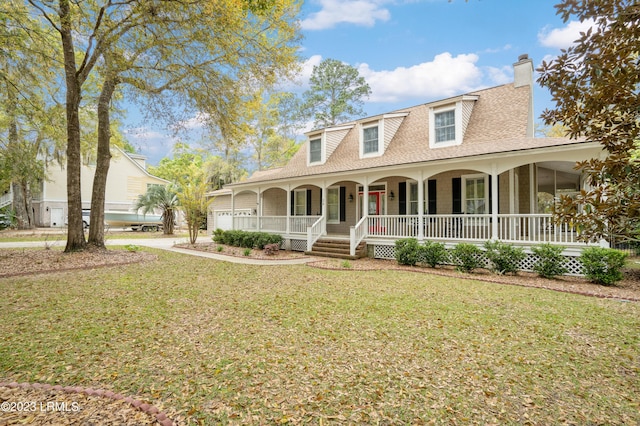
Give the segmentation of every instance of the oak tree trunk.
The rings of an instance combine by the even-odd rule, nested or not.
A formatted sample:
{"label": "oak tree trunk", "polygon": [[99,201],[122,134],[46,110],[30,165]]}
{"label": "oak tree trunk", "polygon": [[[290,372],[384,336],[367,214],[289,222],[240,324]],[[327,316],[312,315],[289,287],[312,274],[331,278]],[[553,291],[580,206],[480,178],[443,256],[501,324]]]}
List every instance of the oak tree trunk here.
{"label": "oak tree trunk", "polygon": [[81,86],[76,71],[75,52],[73,41],[70,5],[68,0],[59,0],[60,7],[59,12],[61,21],[60,30],[63,49],[66,87],[67,151],[66,149],[67,163],[66,170],[67,176],[68,230],[65,252],[81,251],[85,249],[86,245],[83,226],[82,215],[81,184],[81,154],[79,108],[81,97]]}
{"label": "oak tree trunk", "polygon": [[106,184],[111,157],[110,150],[110,102],[118,81],[112,77],[106,77],[99,99],[98,106],[98,142],[96,168],[93,184],[91,203],[90,223],[88,243],[93,246],[104,249],[105,248],[104,237],[104,215],[106,195]]}

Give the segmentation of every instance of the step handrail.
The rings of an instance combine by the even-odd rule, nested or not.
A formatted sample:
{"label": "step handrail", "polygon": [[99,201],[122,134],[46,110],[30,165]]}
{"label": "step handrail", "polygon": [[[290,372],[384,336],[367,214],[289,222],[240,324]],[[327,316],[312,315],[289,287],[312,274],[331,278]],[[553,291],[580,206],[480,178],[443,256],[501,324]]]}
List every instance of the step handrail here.
{"label": "step handrail", "polygon": [[350,227],[350,255],[355,256],[357,247],[360,243],[367,235],[367,226],[365,226],[367,222],[367,217],[365,214],[358,222],[355,226]]}

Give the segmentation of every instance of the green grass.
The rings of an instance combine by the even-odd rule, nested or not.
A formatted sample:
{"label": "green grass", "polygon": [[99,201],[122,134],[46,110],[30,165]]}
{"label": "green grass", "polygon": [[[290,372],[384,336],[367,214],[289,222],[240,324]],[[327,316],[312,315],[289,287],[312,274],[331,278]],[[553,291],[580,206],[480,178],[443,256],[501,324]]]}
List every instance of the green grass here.
{"label": "green grass", "polygon": [[[65,245],[67,236],[66,231],[54,232],[20,231],[17,235],[15,231],[8,230],[0,233],[0,241],[5,242],[36,242],[40,241]],[[125,231],[117,230],[119,231],[107,231],[105,234],[105,240],[122,239],[145,239],[168,238],[188,238],[188,232],[177,232],[172,235],[164,235],[161,231],[157,232]],[[210,241],[209,237],[202,232],[197,239]],[[88,237],[88,231],[85,231],[85,237]]]}
{"label": "green grass", "polygon": [[505,424],[635,424],[640,421],[640,304],[598,299],[569,294],[414,273],[317,270],[306,266],[255,266],[234,264],[158,251],[159,261],[146,264],[0,280],[0,379],[97,387],[137,395],[166,410],[183,416],[192,424],[354,423],[377,424]]}

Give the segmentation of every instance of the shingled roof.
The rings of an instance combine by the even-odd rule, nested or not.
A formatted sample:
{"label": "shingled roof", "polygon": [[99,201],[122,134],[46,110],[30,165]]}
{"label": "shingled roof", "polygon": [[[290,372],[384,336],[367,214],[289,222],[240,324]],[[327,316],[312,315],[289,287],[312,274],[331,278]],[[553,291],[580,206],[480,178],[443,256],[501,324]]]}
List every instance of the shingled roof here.
{"label": "shingled roof", "polygon": [[[257,173],[241,183],[232,185],[242,185],[297,177],[314,176],[397,165],[422,163],[440,160],[469,157],[478,155],[517,151],[538,148],[575,144],[582,142],[565,138],[535,138],[527,136],[527,127],[531,105],[531,86],[517,87],[512,83],[466,94],[477,97],[461,145],[430,149],[429,138],[429,110],[435,105],[442,105],[444,101],[423,104],[408,108],[389,112],[407,114],[382,156],[361,158],[359,150],[359,126],[355,125],[350,129],[342,141],[323,164],[309,166],[307,160],[307,150],[304,144],[286,166],[267,173],[263,172]],[[364,123],[372,119],[365,118],[348,124]]]}

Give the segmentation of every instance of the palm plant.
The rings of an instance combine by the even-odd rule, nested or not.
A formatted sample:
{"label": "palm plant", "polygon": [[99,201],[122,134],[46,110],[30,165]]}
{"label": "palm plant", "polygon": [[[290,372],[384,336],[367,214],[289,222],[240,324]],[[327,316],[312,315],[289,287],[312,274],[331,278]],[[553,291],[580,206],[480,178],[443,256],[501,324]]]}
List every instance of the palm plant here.
{"label": "palm plant", "polygon": [[162,185],[153,185],[148,188],[146,193],[139,196],[135,206],[136,210],[142,209],[143,215],[152,212],[157,208],[162,211],[163,232],[168,235],[174,233],[175,219],[175,213],[179,205],[179,201],[176,192],[170,187]]}

